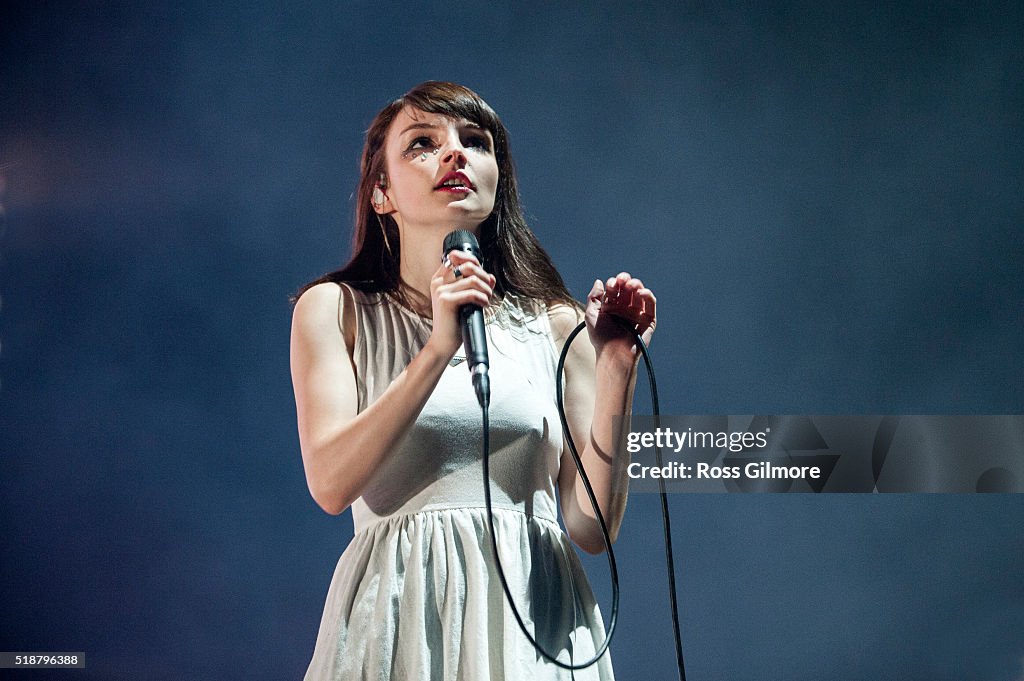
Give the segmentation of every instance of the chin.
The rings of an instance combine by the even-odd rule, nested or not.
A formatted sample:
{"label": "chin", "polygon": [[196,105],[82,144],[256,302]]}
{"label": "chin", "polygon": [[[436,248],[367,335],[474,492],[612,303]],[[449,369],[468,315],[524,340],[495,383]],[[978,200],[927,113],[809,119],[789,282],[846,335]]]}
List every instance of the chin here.
{"label": "chin", "polygon": [[472,231],[490,216],[490,212],[485,212],[478,210],[466,209],[452,205],[447,213],[450,221],[458,223],[460,228],[465,229],[471,229]]}

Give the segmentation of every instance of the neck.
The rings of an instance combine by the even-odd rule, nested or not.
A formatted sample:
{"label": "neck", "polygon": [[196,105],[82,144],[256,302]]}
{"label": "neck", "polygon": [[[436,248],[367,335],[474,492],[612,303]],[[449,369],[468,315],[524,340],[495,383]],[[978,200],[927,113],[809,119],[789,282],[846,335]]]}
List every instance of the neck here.
{"label": "neck", "polygon": [[403,283],[413,294],[413,303],[423,307],[416,312],[429,316],[431,311],[430,302],[430,282],[441,263],[442,247],[445,236],[456,227],[448,226],[442,228],[421,226],[411,227],[399,223],[401,244],[400,263],[400,275]]}

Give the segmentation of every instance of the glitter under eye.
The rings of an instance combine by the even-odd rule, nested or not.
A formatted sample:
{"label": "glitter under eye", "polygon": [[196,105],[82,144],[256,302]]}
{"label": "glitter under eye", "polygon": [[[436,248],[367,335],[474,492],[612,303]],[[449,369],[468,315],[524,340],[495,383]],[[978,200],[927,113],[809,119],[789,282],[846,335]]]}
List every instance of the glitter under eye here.
{"label": "glitter under eye", "polygon": [[414,160],[418,157],[421,161],[425,161],[430,156],[436,156],[440,150],[438,147],[434,147],[430,152],[424,151],[420,148],[410,149],[402,153],[402,158],[407,160],[411,158]]}

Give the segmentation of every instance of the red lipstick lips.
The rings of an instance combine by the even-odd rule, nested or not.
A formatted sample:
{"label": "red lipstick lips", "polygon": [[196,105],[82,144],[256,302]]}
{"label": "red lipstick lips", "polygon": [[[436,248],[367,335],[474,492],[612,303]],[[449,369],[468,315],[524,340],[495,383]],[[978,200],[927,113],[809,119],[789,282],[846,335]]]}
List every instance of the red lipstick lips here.
{"label": "red lipstick lips", "polygon": [[460,170],[447,173],[436,186],[434,190],[461,192],[475,190],[475,187],[466,174]]}

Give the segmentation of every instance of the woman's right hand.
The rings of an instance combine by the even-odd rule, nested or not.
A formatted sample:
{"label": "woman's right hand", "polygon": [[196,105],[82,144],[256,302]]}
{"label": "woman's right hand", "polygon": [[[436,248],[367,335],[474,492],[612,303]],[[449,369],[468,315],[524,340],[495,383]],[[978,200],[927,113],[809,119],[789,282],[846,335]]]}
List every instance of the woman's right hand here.
{"label": "woman's right hand", "polygon": [[[432,277],[430,284],[433,326],[429,341],[446,359],[451,359],[462,343],[462,332],[457,311],[462,305],[471,304],[487,307],[492,299],[496,278],[483,269],[475,256],[463,251],[455,250],[448,253],[448,262],[441,265]],[[456,269],[460,275],[456,277]]]}

